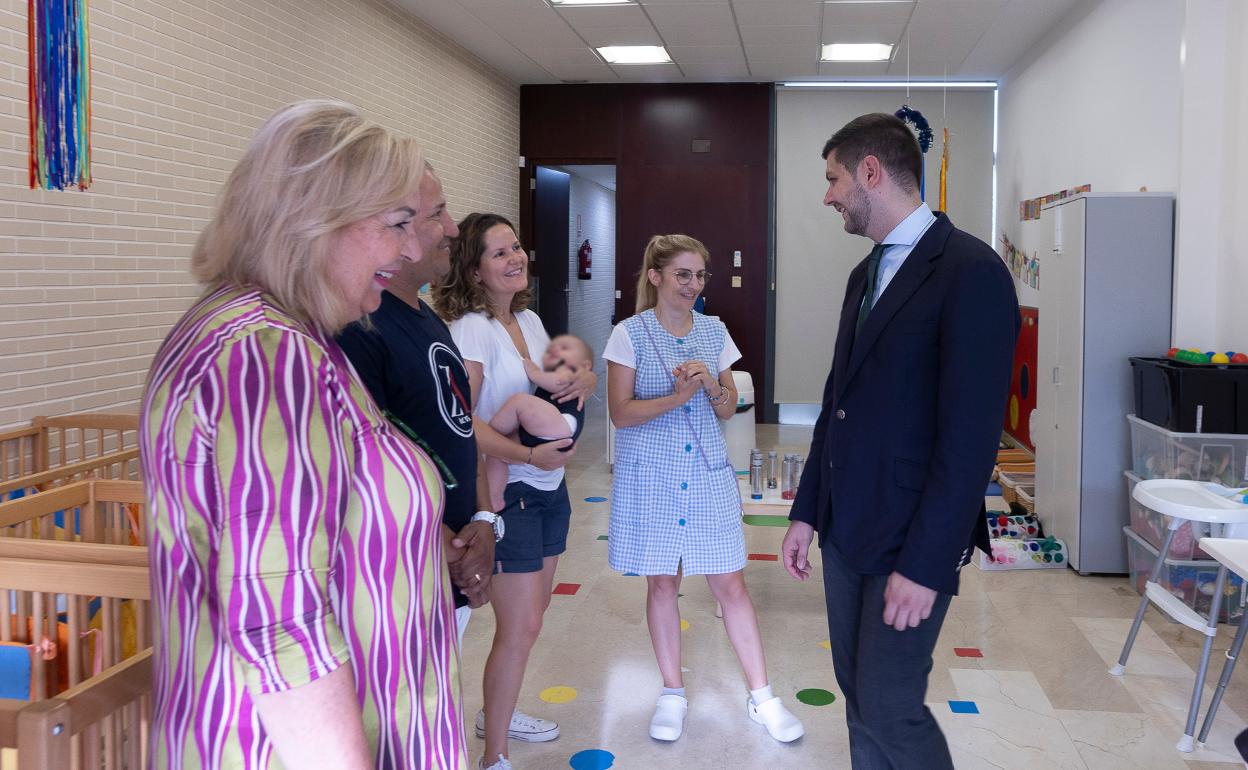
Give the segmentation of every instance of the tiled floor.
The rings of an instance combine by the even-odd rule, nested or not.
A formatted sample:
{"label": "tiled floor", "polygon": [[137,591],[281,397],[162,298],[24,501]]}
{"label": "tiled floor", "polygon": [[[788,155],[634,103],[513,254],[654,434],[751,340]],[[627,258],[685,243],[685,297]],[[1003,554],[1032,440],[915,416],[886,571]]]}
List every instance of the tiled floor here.
{"label": "tiled floor", "polygon": [[[746,579],[759,612],[773,688],[806,723],[807,736],[791,745],[777,744],[745,716],[745,685],[704,578],[691,578],[683,585],[684,661],[690,708],[685,735],[672,745],[650,740],[646,729],[660,683],[644,623],[644,580],[616,574],[606,564],[608,502],[584,502],[587,497],[610,497],[610,472],[605,460],[606,429],[597,404],[568,471],[574,513],[568,547],[555,580],[581,586],[554,596],[529,667],[519,708],[560,722],[562,737],[547,744],[511,743],[511,758],[516,770],[695,768],[832,768],[849,767],[843,705],[839,699],[825,706],[805,705],[794,694],[817,687],[839,695],[832,669],[820,579],[798,584],[774,561],[750,560]],[[1083,577],[1070,570],[983,572],[968,566],[963,572],[961,595],[953,601],[938,645],[927,701],[946,732],[958,768],[1206,769],[1239,767],[1232,741],[1248,714],[1248,688],[1236,673],[1207,746],[1185,756],[1173,747],[1182,730],[1202,638],[1150,609],[1124,678],[1109,676],[1139,600],[1125,578]],[[464,643],[465,710],[470,720],[481,706],[480,677],[494,628],[491,610],[474,612]],[[811,429],[759,425],[759,446],[805,453]],[[745,526],[748,553],[777,553],[784,527]],[[1231,634],[1225,626],[1216,643],[1210,676],[1216,681]],[[972,702],[977,713],[954,713],[949,701]],[[470,734],[470,749],[479,757],[484,744]]]}

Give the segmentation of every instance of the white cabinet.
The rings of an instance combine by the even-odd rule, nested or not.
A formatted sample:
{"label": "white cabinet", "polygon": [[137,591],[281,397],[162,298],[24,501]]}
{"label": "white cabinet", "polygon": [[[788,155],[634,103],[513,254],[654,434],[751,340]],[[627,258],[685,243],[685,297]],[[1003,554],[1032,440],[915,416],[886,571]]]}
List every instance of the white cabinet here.
{"label": "white cabinet", "polygon": [[1164,354],[1170,342],[1174,200],[1170,194],[1084,194],[1043,207],[1041,222],[1037,401],[1034,438],[1036,446],[1036,509],[1047,534],[1063,539],[1069,547],[1071,566],[1083,573],[1127,573],[1127,561],[1122,528],[1128,521],[1128,508],[1122,470],[1130,466],[1130,436],[1124,416],[1132,411],[1133,387],[1128,356]]}

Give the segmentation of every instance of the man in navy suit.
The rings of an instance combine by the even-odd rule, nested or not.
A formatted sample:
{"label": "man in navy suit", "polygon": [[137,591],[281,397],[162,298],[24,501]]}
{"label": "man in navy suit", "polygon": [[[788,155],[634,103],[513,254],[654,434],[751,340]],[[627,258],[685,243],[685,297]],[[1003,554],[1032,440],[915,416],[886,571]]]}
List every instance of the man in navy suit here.
{"label": "man in navy suit", "polygon": [[786,569],[799,581],[811,576],[808,547],[818,532],[835,673],[845,699],[853,768],[953,768],[948,746],[924,699],[936,641],[962,566],[970,559],[999,440],[1010,380],[1013,349],[1021,322],[1010,272],[987,244],[954,227],[944,213],[934,214],[919,196],[922,156],[912,131],[895,116],[879,113],[857,117],[831,137],[823,149],[828,187],[823,202],[841,212],[847,232],[869,238],[875,245],[869,257],[852,270],[843,304],[831,372],[782,549]]}

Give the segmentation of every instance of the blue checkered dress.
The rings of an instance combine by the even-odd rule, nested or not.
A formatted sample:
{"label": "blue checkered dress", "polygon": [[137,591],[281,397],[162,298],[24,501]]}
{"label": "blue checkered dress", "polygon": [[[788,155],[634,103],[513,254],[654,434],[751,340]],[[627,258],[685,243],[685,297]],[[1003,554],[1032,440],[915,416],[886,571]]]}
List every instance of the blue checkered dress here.
{"label": "blue checkered dress", "polygon": [[[609,538],[609,563],[614,570],[645,575],[674,574],[682,567],[685,575],[726,573],[743,569],[746,561],[739,492],[719,422],[706,396],[698,392],[684,405],[641,425],[617,429]],[[726,336],[725,326],[716,318],[693,313],[693,328],[687,337],[675,338],[660,325],[651,309],[622,321],[636,355],[635,399],[653,399],[673,392],[672,368],[690,359],[702,360],[715,373]]]}

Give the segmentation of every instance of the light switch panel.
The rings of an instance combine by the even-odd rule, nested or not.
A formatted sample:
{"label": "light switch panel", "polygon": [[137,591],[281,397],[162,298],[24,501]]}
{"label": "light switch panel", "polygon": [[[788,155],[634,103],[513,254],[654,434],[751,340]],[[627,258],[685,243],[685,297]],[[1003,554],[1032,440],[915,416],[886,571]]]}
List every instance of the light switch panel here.
{"label": "light switch panel", "polygon": [[733,267],[739,268],[742,267],[741,251],[736,249],[733,253]]}
{"label": "light switch panel", "polygon": [[742,285],[742,276],[733,275],[731,281],[731,286],[734,288],[740,288]]}

